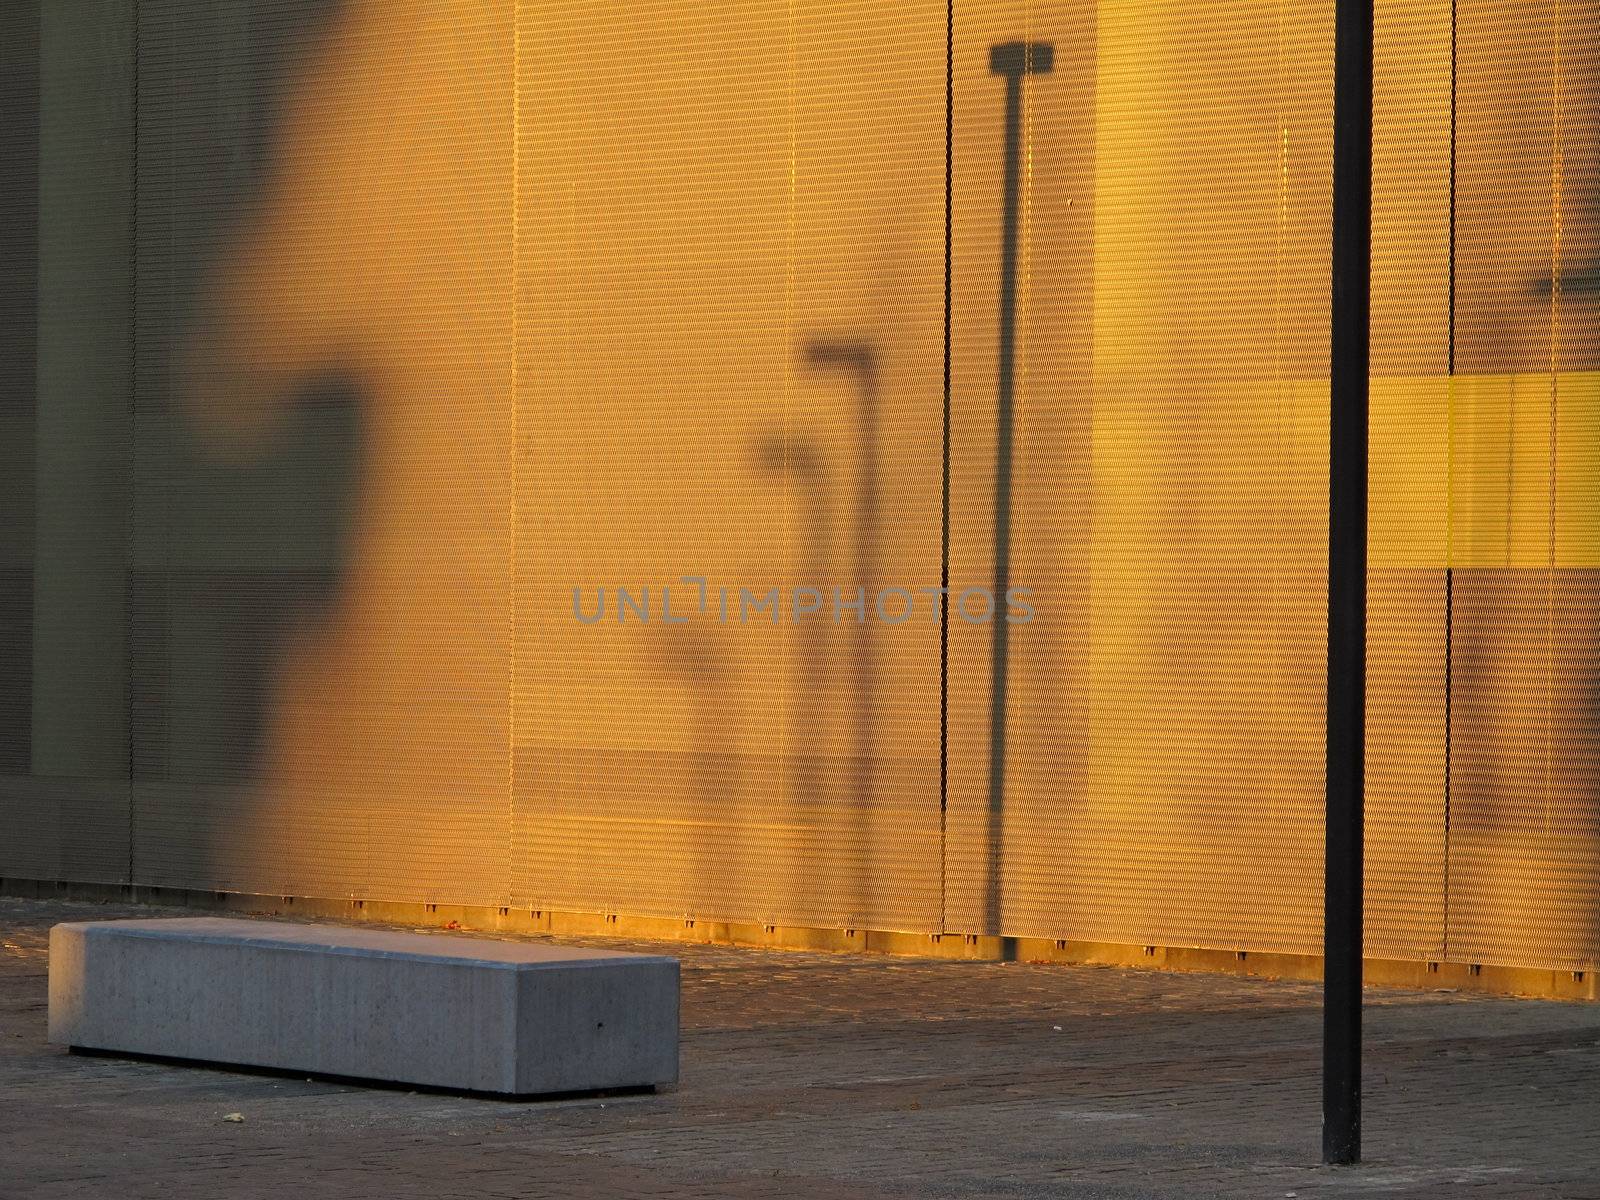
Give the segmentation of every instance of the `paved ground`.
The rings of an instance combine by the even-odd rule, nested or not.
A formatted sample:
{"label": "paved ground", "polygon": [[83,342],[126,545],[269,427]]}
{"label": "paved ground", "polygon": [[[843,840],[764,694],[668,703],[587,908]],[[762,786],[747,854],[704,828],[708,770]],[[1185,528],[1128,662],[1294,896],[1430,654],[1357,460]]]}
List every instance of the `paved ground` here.
{"label": "paved ground", "polygon": [[1370,991],[1366,1163],[1357,1169],[1318,1169],[1319,990],[1310,985],[1111,969],[916,960],[668,945],[684,964],[682,1088],[659,1095],[516,1103],[65,1054],[44,1042],[47,927],[57,921],[166,911],[0,899],[0,1198],[119,1197],[185,1198],[598,1197],[1105,1197],[1600,1196],[1600,1006],[1430,993]]}

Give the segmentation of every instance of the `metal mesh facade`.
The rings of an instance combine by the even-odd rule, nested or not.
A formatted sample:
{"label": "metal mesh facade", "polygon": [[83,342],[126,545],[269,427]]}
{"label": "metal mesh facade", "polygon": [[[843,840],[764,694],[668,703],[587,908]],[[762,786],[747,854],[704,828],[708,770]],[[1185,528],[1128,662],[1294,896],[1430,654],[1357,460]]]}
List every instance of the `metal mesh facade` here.
{"label": "metal mesh facade", "polygon": [[[515,895],[536,906],[871,928],[936,929],[939,921],[939,629],[926,596],[907,622],[833,618],[834,591],[938,584],[941,522],[945,28],[942,5],[793,5],[519,6],[518,414]],[[818,616],[793,620],[794,588],[820,592]],[[591,47],[612,47],[612,67],[596,73]],[[606,613],[594,627],[575,622],[574,591],[585,613]],[[777,587],[783,611],[756,607]],[[620,608],[622,591],[651,614]]]}
{"label": "metal mesh facade", "polygon": [[[0,18],[0,876],[809,925],[1317,953],[1321,928],[1333,3],[1179,2],[756,3],[373,0],[23,0]],[[1367,952],[1385,957],[1579,969],[1595,962],[1600,931],[1600,257],[1600,6],[1585,0],[1378,0],[1376,45],[1367,804]]]}
{"label": "metal mesh facade", "polygon": [[992,651],[985,627],[952,624],[951,781],[952,915],[961,927],[1125,943],[1252,944],[1264,949],[1312,950],[1320,937],[1321,680],[1324,673],[1327,319],[1331,181],[1331,6],[1220,5],[1198,29],[1187,5],[976,6],[956,23],[956,129],[957,195],[955,374],[962,415],[952,422],[952,574],[987,579],[993,552],[995,300],[984,292],[995,243],[992,191],[996,84],[983,58],[1010,27],[1063,47],[1095,46],[1086,73],[1070,58],[1028,82],[1022,123],[1029,150],[1022,223],[1013,574],[1049,608],[1015,633],[1003,796],[989,767]]}

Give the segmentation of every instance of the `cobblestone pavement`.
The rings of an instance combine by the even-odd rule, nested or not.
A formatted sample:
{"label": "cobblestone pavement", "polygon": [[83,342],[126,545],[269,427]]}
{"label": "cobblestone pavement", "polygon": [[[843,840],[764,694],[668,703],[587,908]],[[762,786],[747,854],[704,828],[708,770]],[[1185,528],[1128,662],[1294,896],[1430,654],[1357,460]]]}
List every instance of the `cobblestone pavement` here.
{"label": "cobblestone pavement", "polygon": [[1600,1196],[1600,1006],[1434,993],[1369,991],[1365,1165],[1318,1168],[1320,992],[1315,985],[1115,969],[899,959],[669,944],[648,946],[684,963],[682,1087],[662,1094],[520,1103],[77,1055],[45,1043],[47,928],[57,921],[182,911],[0,899],[0,1199],[75,1197],[231,1198],[552,1197],[1130,1197]]}

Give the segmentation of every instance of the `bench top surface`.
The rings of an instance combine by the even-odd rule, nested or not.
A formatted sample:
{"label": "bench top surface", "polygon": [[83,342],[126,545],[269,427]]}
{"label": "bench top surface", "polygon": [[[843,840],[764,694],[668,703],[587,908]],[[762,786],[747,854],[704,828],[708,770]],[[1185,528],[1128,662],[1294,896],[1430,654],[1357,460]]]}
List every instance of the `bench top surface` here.
{"label": "bench top surface", "polygon": [[223,943],[241,943],[275,948],[350,954],[442,960],[519,968],[575,966],[580,964],[677,963],[676,959],[630,952],[446,934],[396,931],[327,924],[307,924],[217,917],[160,918],[64,923],[66,928],[85,931],[90,937],[98,934]]}

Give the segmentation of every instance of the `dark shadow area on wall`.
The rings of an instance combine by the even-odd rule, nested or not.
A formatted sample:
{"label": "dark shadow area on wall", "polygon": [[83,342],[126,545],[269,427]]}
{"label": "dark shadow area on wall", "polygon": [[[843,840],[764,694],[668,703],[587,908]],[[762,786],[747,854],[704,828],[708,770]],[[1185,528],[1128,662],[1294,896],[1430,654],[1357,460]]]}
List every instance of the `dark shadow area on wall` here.
{"label": "dark shadow area on wall", "polygon": [[[0,875],[183,884],[207,880],[205,819],[179,784],[239,785],[260,772],[275,676],[288,634],[326,618],[347,569],[349,526],[362,466],[364,385],[338,362],[323,363],[271,387],[285,417],[249,446],[218,447],[202,427],[231,387],[255,385],[238,371],[208,370],[218,384],[192,387],[189,357],[226,315],[214,311],[214,271],[270,183],[284,96],[344,5],[338,0],[53,0],[0,7],[0,383],[0,780],[9,847],[0,844]],[[195,879],[149,879],[134,861],[136,815],[160,809],[173,837],[194,826],[187,861]],[[95,863],[87,875],[67,861]]]}
{"label": "dark shadow area on wall", "polygon": [[257,774],[269,714],[267,703],[287,634],[322,620],[333,603],[349,556],[348,532],[360,475],[362,392],[358,381],[336,370],[325,377],[305,380],[285,402],[289,414],[260,454],[242,462],[219,461],[184,422],[172,421],[158,479],[146,480],[160,515],[137,534],[145,540],[130,579],[134,664],[131,682],[132,767],[135,780],[169,779],[221,784],[244,782]]}
{"label": "dark shadow area on wall", "polygon": [[16,0],[0,7],[0,151],[0,774],[26,774],[30,767],[33,619],[35,354],[38,257],[39,47],[40,0]]}
{"label": "dark shadow area on wall", "polygon": [[[792,484],[800,502],[797,508],[805,531],[799,539],[798,567],[801,579],[808,581],[827,579],[828,562],[834,536],[830,472],[824,449],[814,439],[790,435],[780,429],[760,439],[754,450],[759,470],[786,486]],[[795,741],[785,754],[785,788],[803,804],[816,802],[824,793],[827,755],[804,734],[813,721],[815,698],[823,694],[827,681],[828,629],[821,621],[812,621],[801,627],[797,641],[798,677],[791,710],[785,717],[791,724]]]}
{"label": "dark shadow area on wall", "polygon": [[[831,340],[818,338],[805,343],[805,362],[813,371],[844,373],[856,390],[857,467],[851,582],[863,590],[866,605],[874,606],[879,586],[878,536],[880,516],[879,457],[880,391],[878,353],[870,340]],[[872,638],[877,612],[871,612],[855,625],[850,653],[852,703],[849,795],[851,803],[854,844],[864,848],[871,844],[870,816],[877,797],[874,769],[877,742],[875,720],[879,700]],[[857,901],[866,911],[871,909],[872,882],[864,853],[856,862],[853,880]]]}
{"label": "dark shadow area on wall", "polygon": [[1501,2],[1461,8],[1456,30],[1453,133],[1451,355],[1455,374],[1466,378],[1453,394],[1452,488],[1447,792],[1445,798],[1446,956],[1456,962],[1529,963],[1591,970],[1600,952],[1600,665],[1600,571],[1596,571],[1592,478],[1596,429],[1590,377],[1600,363],[1600,95],[1591,68],[1600,42],[1600,9],[1589,0],[1573,6]]}
{"label": "dark shadow area on wall", "polygon": [[[738,748],[739,729],[735,707],[727,702],[732,672],[725,649],[703,624],[689,624],[653,644],[659,662],[669,676],[682,683],[692,697],[691,766],[697,817],[710,829],[728,818],[729,798],[743,795],[745,762]],[[692,868],[697,878],[711,878],[737,864],[743,849],[736,836],[708,836],[694,841]]]}
{"label": "dark shadow area on wall", "polygon": [[277,397],[288,418],[248,454],[220,456],[203,439],[192,416],[228,402],[206,390],[249,384],[221,362],[187,395],[185,357],[228,316],[213,311],[208,280],[218,258],[268,182],[282,94],[299,57],[339,8],[333,0],[233,0],[199,12],[180,0],[145,1],[140,8],[133,553],[129,602],[132,778],[231,784],[249,779],[258,766],[273,672],[286,632],[317,619],[332,602],[347,555],[345,538],[360,462],[360,383],[335,367],[292,384],[293,394]]}
{"label": "dark shadow area on wall", "polygon": [[328,0],[216,5],[203,15],[180,3],[143,4],[140,19],[136,317],[135,526],[129,602],[131,650],[130,766],[134,778],[236,783],[252,775],[261,745],[266,695],[284,631],[325,607],[339,577],[344,509],[354,485],[358,420],[356,388],[340,376],[305,381],[285,427],[249,459],[219,462],[199,438],[185,410],[217,403],[216,397],[175,395],[182,355],[214,315],[205,311],[201,284],[232,229],[263,188],[270,166],[278,97],[293,56],[334,7]]}

